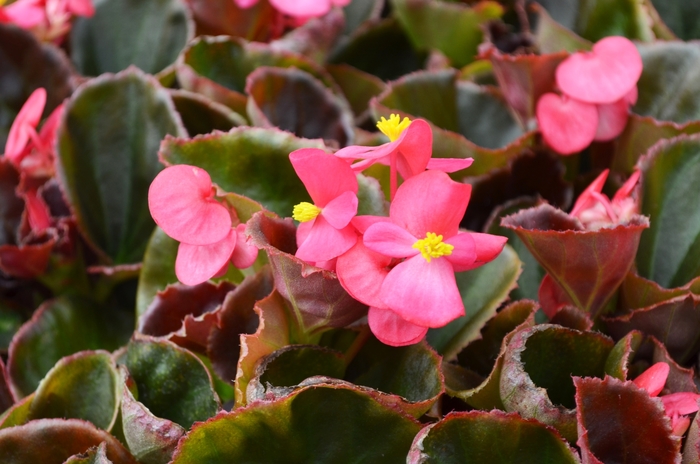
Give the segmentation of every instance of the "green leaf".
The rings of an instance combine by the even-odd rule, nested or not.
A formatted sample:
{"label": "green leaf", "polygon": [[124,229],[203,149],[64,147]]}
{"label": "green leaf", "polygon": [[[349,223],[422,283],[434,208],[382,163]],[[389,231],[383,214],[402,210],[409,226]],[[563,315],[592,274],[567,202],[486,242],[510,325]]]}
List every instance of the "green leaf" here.
{"label": "green leaf", "polygon": [[642,343],[643,337],[642,333],[636,330],[630,332],[618,341],[608,356],[605,366],[605,373],[620,380],[625,381],[628,377],[628,368],[634,354]]}
{"label": "green leaf", "polygon": [[126,366],[136,385],[139,401],[145,405],[154,416],[170,420],[189,430],[195,421],[204,421],[217,413],[220,407],[207,369],[195,355],[169,342],[144,337],[140,337],[131,341],[127,348],[126,357]]}
{"label": "green leaf", "polygon": [[35,89],[42,87],[47,90],[47,101],[43,116],[47,117],[62,101],[70,95],[73,89],[72,77],[73,71],[70,63],[63,53],[53,45],[39,43],[32,33],[10,24],[0,24],[0,82],[4,83],[0,87],[0,146],[4,149],[10,127],[21,107]]}
{"label": "green leaf", "polygon": [[700,196],[700,185],[697,181],[700,177],[700,135],[682,136],[661,142],[640,159],[639,164],[643,172],[643,196],[642,213],[652,218],[650,228],[642,234],[636,262],[639,274],[652,280],[667,288],[679,287],[700,274],[700,211],[695,200]]}
{"label": "green leaf", "polygon": [[171,90],[170,95],[188,133],[192,136],[209,133],[215,130],[223,131],[227,131],[234,127],[248,124],[245,118],[222,104],[215,102],[200,94],[183,90]]}
{"label": "green leaf", "polygon": [[581,0],[576,21],[576,30],[582,37],[595,42],[607,36],[624,36],[630,39],[635,39],[647,42],[652,42],[655,38],[650,18],[641,2],[637,0]]}
{"label": "green leaf", "polygon": [[104,254],[104,258],[116,264],[136,263],[141,261],[149,237],[154,227],[147,205],[147,193],[152,180],[162,168],[157,156],[160,141],[166,134],[183,135],[184,130],[168,94],[151,78],[133,68],[113,76],[104,76],[86,83],[67,103],[64,116],[58,132],[59,177],[79,224],[89,240]]}
{"label": "green leaf", "polygon": [[34,398],[34,394],[33,393],[16,403],[9,409],[0,416],[0,429],[22,425],[28,422],[30,408]]}
{"label": "green leaf", "polygon": [[700,44],[695,42],[687,43],[677,41],[669,42],[659,42],[648,44],[639,44],[638,48],[643,61],[643,71],[638,84],[639,97],[637,103],[633,108],[633,112],[646,116],[651,116],[658,120],[664,120],[683,123],[700,119],[700,80],[696,77],[700,71]]}
{"label": "green leaf", "polygon": [[165,234],[160,228],[156,227],[153,232],[146,248],[138,284],[136,308],[138,321],[143,316],[158,292],[164,290],[167,286],[178,282],[175,272],[175,261],[179,243]]}
{"label": "green leaf", "polygon": [[[545,54],[554,53],[562,51],[573,52],[590,50],[593,44],[577,35],[567,27],[573,27],[573,23],[575,19],[576,15],[575,7],[570,7],[560,0],[556,0],[549,2],[545,1],[540,3],[546,5],[546,9],[533,3],[531,6],[537,14],[537,27],[535,33],[535,41],[538,46],[540,53]],[[562,15],[557,15],[556,20],[552,18],[548,12],[555,13],[550,7],[548,3],[553,7],[561,6],[563,11],[561,11]],[[561,24],[567,24],[570,25],[566,27]],[[573,0],[577,4],[579,0]]]}
{"label": "green leaf", "polygon": [[0,454],[3,458],[3,464],[24,464],[31,463],[54,464],[61,464],[67,459],[77,454],[85,452],[103,442],[106,442],[106,455],[113,464],[137,464],[137,462],[116,438],[88,422],[75,419],[39,419],[20,426],[0,430]]}
{"label": "green leaf", "polygon": [[268,42],[275,31],[275,20],[278,13],[268,1],[261,1],[250,7],[244,9],[237,6],[236,2],[225,0],[187,0],[187,4],[193,15],[197,26],[197,36],[210,35],[214,36],[223,35],[237,37],[256,42]]}
{"label": "green leaf", "polygon": [[319,65],[323,65],[331,51],[338,42],[345,27],[345,21],[344,16],[340,9],[333,8],[324,16],[309,19],[270,44],[272,48],[278,51],[288,51],[308,58]]}
{"label": "green leaf", "polygon": [[82,75],[97,76],[107,72],[119,72],[133,64],[148,74],[155,74],[174,62],[186,43],[193,37],[194,29],[189,13],[183,1],[177,0],[94,0],[95,14],[91,17],[76,17],[71,32],[71,57]]}
{"label": "green leaf", "polygon": [[241,194],[261,203],[267,208],[283,216],[290,215],[294,205],[302,201],[308,201],[309,196],[288,159],[289,153],[300,148],[324,148],[323,142],[302,139],[276,129],[252,128],[233,128],[229,133],[216,133],[189,139],[166,137],[161,147],[160,157],[168,164],[187,164],[194,165],[206,170],[217,185],[225,191]]}
{"label": "green leaf", "polygon": [[692,0],[678,0],[671,2],[660,0],[651,0],[651,2],[665,23],[677,36],[683,40],[700,39],[700,25],[695,20],[700,14],[700,4]]}
{"label": "green leaf", "polygon": [[368,394],[347,386],[309,386],[275,401],[258,403],[255,407],[241,408],[230,413],[223,413],[204,424],[196,425],[178,445],[172,464],[208,464],[248,462],[289,462],[327,464],[379,462],[383,464],[404,463],[413,438],[420,428],[420,424],[409,416],[374,400]]}
{"label": "green leaf", "polygon": [[537,421],[524,419],[517,415],[494,410],[490,412],[476,411],[451,413],[438,423],[429,426],[419,432],[412,446],[407,459],[407,464],[426,464],[529,463],[566,463],[575,464],[580,462],[576,453],[556,431]]}
{"label": "green leaf", "polygon": [[399,21],[404,28],[416,48],[426,50],[437,49],[450,59],[452,66],[460,68],[472,62],[477,54],[479,44],[483,41],[483,29],[487,22],[498,19],[502,16],[504,9],[499,3],[491,1],[478,2],[473,8],[459,3],[436,2],[428,0],[392,0],[392,5]]}
{"label": "green leaf", "polygon": [[367,112],[370,100],[381,93],[385,89],[386,85],[381,80],[374,76],[346,64],[337,64],[327,66],[328,71],[339,86],[349,103],[356,117],[360,117]]}
{"label": "green leaf", "polygon": [[492,317],[514,287],[521,271],[521,263],[515,251],[507,244],[502,253],[493,261],[474,270],[456,274],[457,283],[466,309],[466,315],[455,320],[442,328],[429,330],[427,337],[428,342],[441,354],[448,360],[454,359],[461,350],[470,342],[476,339],[485,323]]}
{"label": "green leaf", "polygon": [[85,351],[61,359],[39,384],[29,410],[29,419],[50,418],[72,418],[85,420],[104,430],[110,430],[116,421],[121,393],[119,375],[109,353],[102,351],[93,352]]}
{"label": "green leaf", "polygon": [[107,457],[106,450],[106,442],[102,442],[99,446],[91,448],[84,453],[72,456],[63,464],[113,464],[111,460]]}
{"label": "green leaf", "polygon": [[63,297],[46,302],[38,308],[31,320],[22,327],[11,344],[8,362],[8,368],[16,394],[21,397],[27,395],[36,389],[40,382],[59,359],[80,351],[97,349],[114,350],[126,343],[133,329],[133,320],[127,320],[115,313],[115,309],[110,306],[97,307],[94,303],[72,297]]}

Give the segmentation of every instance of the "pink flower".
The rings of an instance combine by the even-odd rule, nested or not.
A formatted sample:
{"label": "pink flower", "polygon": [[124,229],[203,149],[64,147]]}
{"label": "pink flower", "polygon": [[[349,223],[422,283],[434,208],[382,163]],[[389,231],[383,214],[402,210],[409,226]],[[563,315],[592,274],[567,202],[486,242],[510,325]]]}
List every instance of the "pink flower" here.
{"label": "pink flower", "polygon": [[355,247],[349,255],[339,257],[336,267],[340,280],[352,295],[370,304],[369,323],[374,334],[385,343],[396,346],[414,343],[421,339],[429,327],[441,327],[464,314],[464,307],[453,273],[475,268],[495,258],[503,248],[507,238],[483,234],[459,232],[458,228],[469,201],[471,186],[452,181],[447,174],[439,171],[427,171],[408,179],[398,190],[391,207],[389,220],[378,221],[368,227],[363,236],[363,247]]}
{"label": "pink flower", "polygon": [[9,21],[24,29],[32,30],[41,40],[50,41],[59,40],[69,31],[71,16],[84,16],[89,17],[94,15],[95,10],[91,0],[18,0],[4,8],[4,14],[8,17]]}
{"label": "pink flower", "polygon": [[251,267],[257,256],[257,248],[247,244],[247,238],[244,233],[246,224],[233,225],[232,212],[214,198],[214,188],[208,173],[197,167],[186,165],[175,165],[165,169],[156,176],[149,189],[148,199],[150,212],[154,220],[166,234],[180,242],[175,267],[176,275],[181,282],[187,285],[197,285],[226,270],[229,261],[239,268]]}
{"label": "pink flower", "polygon": [[[319,17],[328,13],[333,6],[343,7],[349,4],[352,0],[270,0],[270,4],[277,10],[282,13],[297,18],[306,18]],[[237,6],[241,8],[248,8],[258,3],[258,0],[234,0]]]}
{"label": "pink flower", "polygon": [[390,166],[390,191],[393,199],[397,188],[397,171],[405,180],[423,172],[427,169],[433,169],[445,172],[454,172],[468,167],[473,163],[473,158],[459,159],[446,158],[440,159],[432,159],[432,129],[426,121],[419,119],[412,121],[405,117],[401,119],[398,115],[392,114],[388,120],[382,117],[377,126],[383,134],[389,138],[390,142],[379,146],[370,147],[362,146],[350,146],[342,149],[335,153],[337,157],[348,160],[362,160],[352,165],[353,169],[359,172],[376,163]]}
{"label": "pink flower", "polygon": [[639,170],[635,171],[616,193],[611,201],[601,192],[610,170],[606,169],[594,180],[578,198],[572,210],[569,214],[574,217],[578,218],[587,229],[593,230],[626,222],[634,215],[639,213],[639,206],[637,200],[632,196],[641,175]]}
{"label": "pink flower", "polygon": [[319,149],[308,148],[294,151],[290,155],[290,160],[297,174],[308,191],[313,203],[303,202],[294,207],[293,218],[301,223],[297,230],[297,242],[299,246],[295,256],[305,261],[312,262],[330,261],[349,250],[357,241],[357,233],[350,223],[357,213],[358,201],[357,195],[358,185],[355,174],[347,163]]}
{"label": "pink flower", "polygon": [[[690,425],[690,419],[686,416],[699,411],[698,402],[700,395],[688,392],[679,392],[665,395],[660,397],[664,407],[666,415],[671,419],[672,434],[676,436],[682,436]],[[633,381],[637,386],[646,390],[652,398],[659,395],[664,387],[670,371],[669,365],[664,362],[658,362],[649,368]]]}

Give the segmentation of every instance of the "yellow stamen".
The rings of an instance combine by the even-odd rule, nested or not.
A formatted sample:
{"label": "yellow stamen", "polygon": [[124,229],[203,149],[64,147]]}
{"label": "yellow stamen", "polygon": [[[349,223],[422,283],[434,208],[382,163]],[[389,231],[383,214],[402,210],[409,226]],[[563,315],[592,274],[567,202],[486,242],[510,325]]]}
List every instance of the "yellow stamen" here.
{"label": "yellow stamen", "polygon": [[412,247],[419,250],[428,263],[433,258],[451,255],[454,248],[454,246],[443,242],[443,236],[428,232],[425,238],[414,243]]}
{"label": "yellow stamen", "polygon": [[384,134],[393,142],[397,140],[405,129],[411,124],[411,120],[406,117],[402,120],[398,114],[391,114],[389,120],[386,120],[383,116],[376,124],[380,131]]}
{"label": "yellow stamen", "polygon": [[292,215],[294,219],[300,222],[306,222],[310,221],[314,219],[321,213],[321,209],[314,205],[310,203],[306,202],[302,202],[294,206]]}

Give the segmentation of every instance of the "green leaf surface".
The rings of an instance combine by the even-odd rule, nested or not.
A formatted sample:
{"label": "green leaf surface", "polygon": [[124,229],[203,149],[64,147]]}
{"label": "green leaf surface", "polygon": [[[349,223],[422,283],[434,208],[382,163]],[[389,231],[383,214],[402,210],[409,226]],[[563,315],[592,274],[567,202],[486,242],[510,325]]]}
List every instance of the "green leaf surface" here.
{"label": "green leaf surface", "polygon": [[663,0],[651,0],[651,2],[667,26],[680,38],[684,40],[700,39],[700,24],[695,20],[700,14],[700,3],[690,0],[678,0],[670,2]]}
{"label": "green leaf surface", "polygon": [[34,394],[32,393],[16,403],[9,409],[0,416],[0,429],[22,425],[28,422],[30,408],[34,398]]}
{"label": "green leaf surface", "polygon": [[421,427],[414,419],[373,399],[367,394],[349,387],[312,386],[299,390],[284,398],[237,410],[231,413],[222,413],[206,423],[195,426],[179,444],[172,464],[204,464],[260,462],[287,462],[333,464],[380,462],[384,464],[404,463],[412,440]]}
{"label": "green leaf surface", "polygon": [[517,415],[494,410],[490,412],[478,411],[451,413],[439,422],[426,427],[416,436],[407,460],[407,464],[472,464],[485,463],[504,464],[508,463],[531,464],[549,463],[564,464],[575,464],[580,462],[577,454],[556,431],[535,420],[524,419]]}
{"label": "green leaf surface", "polygon": [[356,117],[363,115],[368,109],[371,98],[377,96],[385,89],[386,85],[381,80],[374,76],[346,64],[337,64],[335,65],[329,65],[327,69],[342,91],[349,103]]}
{"label": "green leaf surface", "polygon": [[209,133],[215,130],[223,131],[227,131],[234,127],[248,124],[245,118],[222,104],[215,102],[200,94],[179,89],[181,90],[171,90],[170,95],[187,131],[190,136]]}
{"label": "green leaf surface", "polygon": [[430,329],[427,336],[428,343],[448,360],[454,359],[461,350],[470,342],[478,338],[480,331],[484,325],[495,313],[498,308],[507,298],[509,293],[515,286],[521,271],[521,263],[515,251],[507,244],[501,254],[495,260],[476,269],[456,274],[457,285],[465,305],[466,315],[456,319],[441,329]]}
{"label": "green leaf surface", "polygon": [[107,260],[115,264],[140,263],[154,225],[148,209],[147,198],[148,189],[152,180],[162,168],[157,157],[160,141],[166,134],[183,135],[184,130],[167,92],[159,86],[155,80],[132,68],[119,74],[102,76],[87,83],[67,102],[65,113],[58,132],[59,176],[65,192],[80,225],[90,242],[102,252]]}
{"label": "green leaf surface", "polygon": [[3,464],[26,464],[31,463],[54,464],[62,464],[68,459],[77,454],[82,453],[105,442],[107,458],[114,464],[136,464],[138,463],[116,438],[104,431],[98,429],[89,422],[73,419],[39,419],[20,426],[0,430],[0,454],[3,458]]}
{"label": "green leaf surface", "polygon": [[605,365],[605,373],[620,380],[624,381],[628,379],[629,367],[633,356],[643,341],[643,336],[641,332],[635,330],[628,333],[617,342],[608,356]]}
{"label": "green leaf surface", "polygon": [[642,213],[652,218],[650,229],[642,234],[636,262],[639,274],[654,281],[667,288],[682,286],[700,274],[700,211],[695,200],[700,196],[700,185],[697,181],[700,177],[700,135],[682,136],[660,142],[638,161],[643,173],[643,196]]}
{"label": "green leaf surface", "polygon": [[106,442],[102,442],[99,446],[91,448],[84,453],[82,453],[73,456],[66,460],[64,464],[113,464],[111,460],[107,457],[107,453]]}
{"label": "green leaf surface", "polygon": [[291,134],[274,129],[254,128],[233,128],[229,133],[218,133],[187,139],[167,137],[162,145],[160,155],[167,164],[188,164],[197,166],[205,170],[210,174],[212,181],[225,191],[241,194],[261,203],[267,208],[283,216],[290,215],[294,205],[302,201],[308,201],[309,196],[288,159],[289,153],[300,148],[324,148],[323,142],[319,141],[300,139]]}
{"label": "green leaf surface", "polygon": [[608,36],[622,36],[633,39],[649,42],[653,41],[655,37],[652,27],[652,23],[644,5],[639,0],[581,0],[576,19],[576,31],[583,37],[594,42]]}
{"label": "green leaf surface", "polygon": [[[574,3],[578,4],[578,0],[561,1],[561,0],[546,1],[539,2],[546,6],[546,9],[534,4],[531,5],[537,15],[537,26],[534,38],[541,54],[546,54],[560,52],[560,51],[575,52],[582,50],[590,50],[593,44],[574,33],[571,28],[576,17],[575,12],[576,7],[567,5],[567,3]],[[561,11],[554,11],[552,7],[561,7]],[[555,16],[555,13],[563,13]],[[563,24],[567,24],[566,28]]]}
{"label": "green leaf surface", "polygon": [[395,14],[416,48],[426,50],[437,49],[450,59],[452,66],[460,68],[472,62],[477,54],[479,44],[483,41],[483,29],[487,22],[498,19],[502,16],[504,9],[499,3],[491,1],[482,1],[472,7],[459,3],[437,2],[426,0],[392,0],[392,4]]}
{"label": "green leaf surface", "polygon": [[243,38],[250,41],[265,42],[270,40],[274,30],[277,12],[267,0],[260,1],[248,8],[239,8],[235,2],[227,0],[187,0],[187,4],[192,13],[196,24],[197,36],[206,35],[223,35]]}
{"label": "green leaf surface", "polygon": [[312,61],[320,65],[324,64],[329,54],[338,42],[345,28],[345,18],[341,10],[333,8],[324,16],[309,19],[301,25],[288,32],[280,39],[271,42],[271,48],[277,51],[286,51],[307,57]]}
{"label": "green leaf surface", "polygon": [[206,368],[194,354],[171,343],[143,337],[139,337],[131,341],[127,348],[126,357],[126,366],[136,385],[138,400],[146,406],[154,416],[170,420],[188,430],[195,421],[203,421],[215,415],[220,408],[217,397],[213,390],[212,381]]}
{"label": "green leaf surface", "polygon": [[179,243],[165,234],[160,228],[156,226],[147,245],[139,278],[136,306],[137,320],[141,318],[159,291],[164,290],[167,286],[178,282],[175,272],[175,261]]}
{"label": "green leaf surface", "polygon": [[110,430],[116,421],[121,393],[119,376],[115,365],[108,352],[100,351],[84,351],[61,359],[39,384],[29,410],[29,419],[50,418],[70,418],[81,419],[91,422],[100,429]]}
{"label": "green leaf surface", "polygon": [[101,307],[95,304],[81,299],[69,297],[62,297],[47,302],[38,308],[31,320],[24,325],[15,337],[10,347],[8,365],[8,370],[12,380],[15,393],[20,397],[25,396],[34,391],[44,377],[59,359],[80,351],[97,349],[114,350],[126,343],[133,328],[133,321],[125,321],[115,312],[114,308],[105,305]]}
{"label": "green leaf surface", "polygon": [[154,74],[162,70],[175,61],[179,53],[193,36],[194,26],[184,2],[180,0],[94,0],[95,14],[91,17],[77,17],[72,27],[71,36],[71,58],[82,75],[97,76],[107,72],[119,72],[133,65],[150,74]]}

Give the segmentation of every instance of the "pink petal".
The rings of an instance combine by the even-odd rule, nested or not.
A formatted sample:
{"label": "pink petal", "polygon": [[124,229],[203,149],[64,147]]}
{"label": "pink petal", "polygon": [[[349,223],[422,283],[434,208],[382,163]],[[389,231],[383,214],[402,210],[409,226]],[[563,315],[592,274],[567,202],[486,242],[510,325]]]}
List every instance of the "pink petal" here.
{"label": "pink petal", "polygon": [[246,9],[251,7],[258,3],[258,0],[234,0],[236,4],[239,8]]}
{"label": "pink petal", "polygon": [[655,397],[661,392],[665,384],[669,374],[670,368],[668,364],[664,362],[658,362],[646,370],[633,381],[635,385],[646,390],[650,396]]}
{"label": "pink petal", "polygon": [[391,310],[369,307],[368,320],[369,326],[372,332],[382,343],[392,346],[404,346],[414,344],[419,342],[423,339],[429,328],[419,326],[411,323],[402,318]]}
{"label": "pink petal", "polygon": [[94,5],[92,4],[92,0],[68,0],[67,6],[67,10],[73,14],[79,16],[87,17],[91,17],[94,15],[95,11]]}
{"label": "pink petal", "polygon": [[492,261],[498,257],[504,248],[507,241],[507,237],[481,233],[470,233],[471,237],[474,239],[476,252],[475,267],[477,267]]}
{"label": "pink petal", "polygon": [[628,106],[632,106],[636,104],[638,97],[638,89],[636,85],[622,98],[627,102]]}
{"label": "pink petal", "polygon": [[561,97],[552,93],[547,93],[540,98],[537,104],[536,113],[539,126],[545,141],[558,153],[565,155],[576,153],[587,147],[594,139],[598,124],[598,112],[595,105],[590,104],[566,97]]}
{"label": "pink petal", "polygon": [[16,162],[23,152],[30,138],[30,133],[35,130],[41,118],[46,101],[47,95],[45,88],[36,88],[24,104],[14,121],[10,129],[5,148],[5,156],[11,161]]}
{"label": "pink petal", "polygon": [[403,258],[413,256],[421,252],[413,246],[419,239],[412,235],[403,228],[391,222],[377,222],[368,228],[363,235],[363,242],[367,248],[383,255],[396,258]]}
{"label": "pink petal", "polygon": [[212,199],[212,184],[209,174],[204,170],[197,167],[186,165],[175,165],[165,169],[158,174],[149,188],[148,201],[151,214],[154,220],[168,235],[176,240],[193,245],[204,245],[217,243],[230,233],[232,222],[227,208]]}
{"label": "pink petal", "polygon": [[337,157],[348,160],[355,160],[359,159],[366,160],[372,160],[372,162],[363,167],[365,168],[372,164],[381,158],[388,158],[397,148],[402,139],[401,137],[393,142],[387,143],[377,146],[349,146],[339,150],[333,154]]}
{"label": "pink petal", "polygon": [[239,269],[244,269],[252,266],[257,258],[259,249],[250,242],[249,237],[245,234],[246,224],[240,224],[235,228],[236,236],[236,244],[231,256],[231,261],[234,266]]}
{"label": "pink petal", "polygon": [[282,13],[290,16],[302,18],[315,17],[323,16],[330,11],[330,0],[270,0],[270,4],[276,9]]}
{"label": "pink petal", "polygon": [[11,18],[9,17],[2,6],[0,6],[0,24],[3,23],[8,23],[12,22]]}
{"label": "pink petal", "polygon": [[56,107],[43,124],[39,133],[39,137],[46,148],[53,151],[57,130],[60,123],[64,108],[64,104],[62,104]]}
{"label": "pink petal", "polygon": [[25,200],[28,219],[32,231],[36,233],[40,233],[51,227],[51,216],[47,205],[41,196],[37,194],[37,190],[29,190],[23,194]]}
{"label": "pink petal", "polygon": [[677,437],[682,437],[690,426],[690,418],[686,416],[671,416],[671,422],[672,430],[671,434]]}
{"label": "pink petal", "polygon": [[361,216],[355,216],[351,221],[351,223],[356,229],[360,234],[364,234],[368,227],[378,222],[389,222],[391,221],[389,217],[381,216],[363,215]]}
{"label": "pink petal", "polygon": [[319,149],[311,148],[297,149],[288,156],[297,174],[305,186],[315,205],[322,208],[346,191],[357,193],[358,189],[357,179],[351,167],[344,161]]}
{"label": "pink petal", "polygon": [[399,156],[397,160],[397,170],[405,180],[424,172],[432,156],[432,130],[429,124],[424,120],[420,119],[416,119],[408,126],[397,140]]}
{"label": "pink petal", "polygon": [[580,101],[597,104],[612,103],[624,97],[635,86],[641,75],[643,66],[641,57],[634,44],[629,40],[623,37],[606,37],[595,44],[591,52],[579,52],[572,55],[560,64],[556,71],[556,81],[559,88],[566,94]]}
{"label": "pink petal", "polygon": [[465,314],[463,303],[455,281],[454,273],[451,263],[445,259],[435,257],[429,264],[420,254],[400,263],[390,271],[382,285],[380,296],[381,300],[401,317],[414,324],[422,326],[435,328],[440,327]]}
{"label": "pink petal", "polygon": [[446,239],[457,234],[459,224],[463,217],[471,194],[471,186],[453,181],[446,173],[438,171],[426,171],[405,181],[398,189],[390,208],[390,216],[393,222],[404,228],[415,237],[422,239],[429,232],[441,235]]}
{"label": "pink petal", "polygon": [[12,22],[18,26],[25,29],[31,29],[49,21],[48,20],[45,9],[37,0],[20,0],[5,7],[5,12]]}
{"label": "pink petal", "polygon": [[308,262],[327,261],[337,257],[349,250],[357,242],[357,235],[353,227],[349,226],[341,229],[337,229],[327,222],[323,216],[319,215],[315,220],[305,240],[300,245],[295,255],[298,258]]}
{"label": "pink petal", "polygon": [[431,158],[428,163],[426,169],[442,171],[443,172],[450,173],[465,169],[471,166],[473,162],[473,158]]}
{"label": "pink petal", "polygon": [[227,264],[236,245],[237,240],[237,236],[236,232],[233,228],[229,228],[229,233],[221,241],[211,244],[199,246],[184,243],[180,243],[176,259],[175,268],[176,277],[184,284],[189,285],[196,285],[206,281],[214,276]]}
{"label": "pink petal", "polygon": [[675,415],[684,415],[691,414],[699,410],[697,402],[700,395],[693,393],[681,392],[662,396],[660,398],[663,402],[666,413],[669,417],[673,417]]}
{"label": "pink petal", "polygon": [[629,115],[628,104],[624,98],[613,103],[597,105],[598,117],[598,124],[594,140],[599,141],[608,141],[613,139],[620,135],[625,128]]}
{"label": "pink petal", "polygon": [[352,0],[332,0],[332,4],[335,6],[340,6],[340,7],[349,5],[351,1]]}
{"label": "pink petal", "polygon": [[341,229],[347,226],[351,220],[357,213],[358,203],[358,199],[356,194],[350,191],[346,191],[328,203],[323,209],[321,214],[331,225],[337,229]]}
{"label": "pink petal", "polygon": [[476,234],[461,232],[456,235],[446,240],[444,242],[454,246],[451,254],[445,257],[452,265],[455,272],[465,271],[479,266],[474,263],[477,257],[476,243],[473,237]]}
{"label": "pink petal", "polygon": [[601,193],[609,173],[609,169],[606,169],[581,193],[569,214],[574,217],[578,217],[583,211],[593,207],[599,201],[598,197],[593,194],[596,193]]}
{"label": "pink petal", "polygon": [[391,263],[392,259],[369,249],[364,245],[362,240],[358,240],[352,248],[337,258],[335,269],[339,280],[344,289],[355,299],[369,306],[385,307],[385,306],[379,297],[381,286],[389,271],[388,267]]}
{"label": "pink petal", "polygon": [[625,183],[621,186],[615,194],[612,200],[612,204],[617,204],[630,197],[639,180],[641,176],[641,170],[635,170]]}

